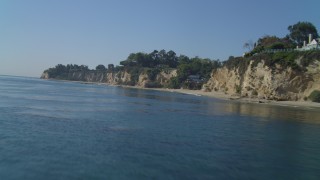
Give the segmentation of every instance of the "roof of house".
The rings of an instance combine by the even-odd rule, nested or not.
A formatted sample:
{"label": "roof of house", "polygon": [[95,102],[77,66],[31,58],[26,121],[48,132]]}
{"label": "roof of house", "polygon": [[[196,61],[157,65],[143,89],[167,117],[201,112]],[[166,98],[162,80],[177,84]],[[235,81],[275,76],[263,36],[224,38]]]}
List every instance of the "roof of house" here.
{"label": "roof of house", "polygon": [[193,79],[199,79],[200,77],[200,75],[189,75],[188,78]]}
{"label": "roof of house", "polygon": [[318,43],[314,38],[310,44],[311,45],[317,45]]}

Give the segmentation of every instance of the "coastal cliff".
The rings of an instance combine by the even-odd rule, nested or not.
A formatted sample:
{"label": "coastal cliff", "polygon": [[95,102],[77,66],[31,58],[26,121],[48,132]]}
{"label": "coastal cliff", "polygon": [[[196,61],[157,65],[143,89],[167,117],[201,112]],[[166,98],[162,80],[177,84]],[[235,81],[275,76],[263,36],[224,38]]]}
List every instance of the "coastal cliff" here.
{"label": "coastal cliff", "polygon": [[[203,89],[210,92],[210,91],[223,92],[232,96],[246,97],[280,101],[301,101],[306,100],[309,95],[314,91],[320,89],[320,61],[316,60],[317,59],[310,60],[310,57],[301,57],[296,57],[291,65],[285,65],[280,61],[270,64],[270,60],[266,59],[269,57],[264,57],[266,60],[257,58],[251,60],[241,59],[235,60],[238,64],[234,66],[230,66],[230,64],[223,65],[223,67],[213,71],[210,78],[206,84],[204,84]],[[303,63],[306,59],[310,61],[307,64]]]}
{"label": "coastal cliff", "polygon": [[80,71],[70,72],[68,73],[64,76],[55,76],[49,75],[51,74],[46,71],[44,71],[41,76],[41,79],[50,79],[65,80],[76,81],[95,82],[103,82],[106,80],[107,74],[106,72],[85,71]]}
{"label": "coastal cliff", "polygon": [[[77,81],[104,83],[112,85],[122,85],[133,86],[143,88],[159,88],[203,90],[203,91],[214,94],[216,92],[231,97],[241,97],[280,101],[304,101],[308,100],[320,102],[320,51],[307,51],[303,52],[293,51],[284,51],[273,53],[262,53],[247,57],[231,57],[227,60],[223,62],[205,59],[194,58],[190,59],[183,57],[177,58],[177,64],[171,67],[168,65],[172,61],[158,61],[164,64],[148,65],[151,61],[143,61],[140,59],[130,59],[121,62],[122,66],[115,67],[111,64],[108,69],[101,65],[97,66],[96,70],[90,70],[87,66],[69,65],[65,66],[60,64],[53,68],[50,68],[44,71],[41,77],[43,79],[51,79]],[[310,99],[311,93],[314,97]],[[144,63],[136,64],[140,61]]]}
{"label": "coastal cliff", "polygon": [[175,69],[169,70],[163,70],[158,72],[155,77],[151,77],[147,72],[141,72],[136,75],[134,75],[126,70],[118,71],[81,71],[69,72],[61,76],[50,76],[49,71],[44,71],[41,76],[41,79],[54,79],[61,80],[80,81],[89,82],[106,83],[112,85],[127,85],[145,88],[152,87],[163,87],[167,85],[172,77],[176,77],[177,73]]}

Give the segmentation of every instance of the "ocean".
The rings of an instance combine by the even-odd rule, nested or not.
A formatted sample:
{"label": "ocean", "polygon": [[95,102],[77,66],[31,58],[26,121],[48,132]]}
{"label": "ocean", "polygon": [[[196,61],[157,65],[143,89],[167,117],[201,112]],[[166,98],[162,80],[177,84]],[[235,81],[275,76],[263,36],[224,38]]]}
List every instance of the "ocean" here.
{"label": "ocean", "polygon": [[46,80],[34,78],[6,76],[0,76],[0,179],[6,180],[15,179],[33,180],[58,179],[184,179],[318,179],[320,175],[320,111],[316,108],[289,107],[228,101],[205,97],[158,91],[126,88],[92,84]]}

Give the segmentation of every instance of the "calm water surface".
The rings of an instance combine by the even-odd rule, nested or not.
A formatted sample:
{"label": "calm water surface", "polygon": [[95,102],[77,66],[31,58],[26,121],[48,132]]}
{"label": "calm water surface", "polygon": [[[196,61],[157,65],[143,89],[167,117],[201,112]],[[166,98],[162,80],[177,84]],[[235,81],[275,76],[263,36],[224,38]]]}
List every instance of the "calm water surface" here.
{"label": "calm water surface", "polygon": [[133,89],[66,82],[48,81],[37,79],[20,77],[0,76],[0,179],[164,179],[168,180],[173,179],[318,179],[320,175],[320,109],[299,108],[241,103],[217,100],[212,98],[192,96],[175,93]]}

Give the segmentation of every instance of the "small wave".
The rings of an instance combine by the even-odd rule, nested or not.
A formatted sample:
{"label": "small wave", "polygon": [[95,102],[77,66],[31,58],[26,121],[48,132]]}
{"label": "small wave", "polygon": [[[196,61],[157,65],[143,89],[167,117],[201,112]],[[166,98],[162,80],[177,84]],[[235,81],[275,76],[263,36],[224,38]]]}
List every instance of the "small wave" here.
{"label": "small wave", "polygon": [[190,93],[185,93],[185,94],[197,96],[202,96],[200,94]]}
{"label": "small wave", "polygon": [[43,113],[41,112],[18,112],[15,114],[20,114],[26,116],[30,116],[43,118],[47,118],[57,120],[62,120],[62,119],[66,120],[70,120],[73,118],[67,117],[64,115],[52,114],[44,112]]}
{"label": "small wave", "polygon": [[104,128],[103,130],[109,132],[128,132],[133,131],[138,129],[130,127],[129,127],[118,125],[114,126],[112,126]]}

